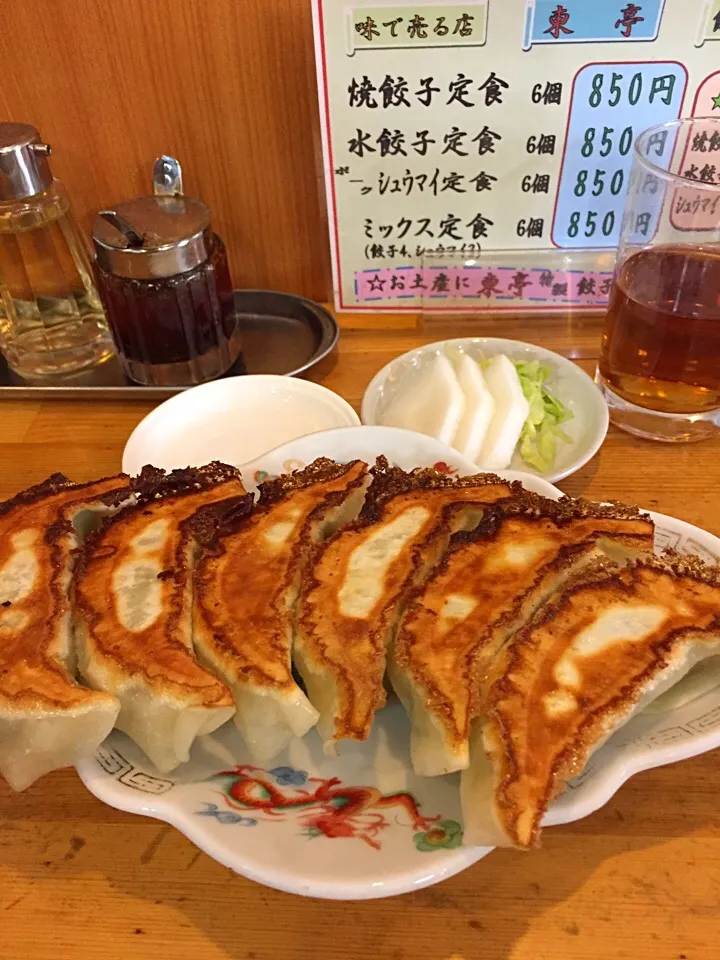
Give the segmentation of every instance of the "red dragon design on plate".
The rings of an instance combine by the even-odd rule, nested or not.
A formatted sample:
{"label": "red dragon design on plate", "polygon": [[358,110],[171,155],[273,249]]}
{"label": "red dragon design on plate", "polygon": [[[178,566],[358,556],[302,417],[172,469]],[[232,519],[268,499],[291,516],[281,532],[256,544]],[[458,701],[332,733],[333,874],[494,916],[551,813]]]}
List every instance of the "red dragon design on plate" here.
{"label": "red dragon design on plate", "polygon": [[246,764],[212,775],[209,780],[220,785],[223,807],[207,802],[199,815],[213,817],[221,823],[252,827],[263,821],[268,822],[296,818],[304,835],[310,838],[320,837],[357,839],[376,850],[382,848],[378,836],[391,825],[386,814],[393,811],[410,821],[408,826],[415,831],[413,838],[416,848],[424,853],[443,848],[452,849],[462,844],[462,829],[456,821],[422,814],[414,796],[408,792],[384,794],[376,787],[344,785],[339,778],[310,777],[306,771],[283,766],[267,770]]}

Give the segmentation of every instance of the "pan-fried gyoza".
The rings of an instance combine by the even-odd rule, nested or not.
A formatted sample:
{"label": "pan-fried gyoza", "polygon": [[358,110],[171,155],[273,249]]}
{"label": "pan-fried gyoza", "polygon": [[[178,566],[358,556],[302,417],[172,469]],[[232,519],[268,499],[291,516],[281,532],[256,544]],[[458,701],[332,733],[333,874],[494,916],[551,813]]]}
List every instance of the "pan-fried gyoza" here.
{"label": "pan-fried gyoza", "polygon": [[236,722],[256,763],[267,762],[287,745],[292,736],[302,736],[317,722],[318,714],[292,676],[291,660],[295,603],[312,554],[312,547],[359,512],[367,481],[367,465],[359,460],[343,466],[328,460],[318,460],[307,469],[261,483],[259,506],[248,519],[221,529],[214,549],[208,551],[200,563],[196,579],[195,642],[204,661],[231,687],[237,707]]}
{"label": "pan-fried gyoza", "polygon": [[0,505],[0,772],[16,790],[24,789],[44,773],[71,764],[94,750],[113,728],[120,706],[115,697],[85,688],[75,681],[70,618],[69,588],[75,551],[81,538],[101,517],[110,515],[135,498],[129,477],[119,476],[79,485],[58,474]]}
{"label": "pan-fried gyoza", "polygon": [[698,558],[653,557],[653,520],[635,508],[573,500],[550,501],[491,474],[456,479],[428,468],[405,473],[381,457],[371,469],[360,460],[341,464],[322,458],[302,470],[260,483],[258,503],[245,492],[238,469],[220,464],[166,473],[148,466],[136,480],[121,476],[78,485],[59,474],[0,505],[0,771],[15,789],[23,789],[43,773],[92,753],[114,726],[131,736],[162,773],[188,760],[193,741],[234,717],[254,763],[265,763],[316,724],[327,753],[343,739],[364,741],[386,696],[385,669],[410,717],[410,754],[416,773],[429,776],[460,770],[465,843],[534,846],[547,805],[616,729],[649,705],[666,710],[709,688],[720,674],[720,567],[705,566]]}
{"label": "pan-fried gyoza", "polygon": [[192,575],[199,544],[224,514],[249,511],[252,501],[243,488],[238,470],[217,463],[206,467],[176,471],[166,476],[146,477],[137,504],[122,511],[101,530],[90,536],[84,545],[74,581],[75,629],[80,673],[91,687],[113,695],[121,702],[116,725],[139,744],[160,772],[167,772],[186,760],[195,737],[213,731],[234,714],[233,698],[224,683],[198,663],[192,651]]}
{"label": "pan-fried gyoza", "polygon": [[385,653],[406,589],[423,578],[442,555],[452,533],[476,524],[489,504],[511,496],[511,486],[488,473],[455,480],[434,470],[422,470],[408,474],[380,459],[372,472],[374,476],[361,517],[319,547],[298,610],[294,659],[311,699],[321,715],[317,727],[329,752],[342,739],[366,740],[377,708],[384,704]]}
{"label": "pan-fried gyoza", "polygon": [[577,577],[508,642],[487,672],[483,665],[475,690],[478,699],[471,740],[469,769],[462,774],[461,794],[466,837],[469,843],[528,847],[537,843],[541,820],[551,799],[563,790],[566,781],[581,772],[591,754],[636,713],[679,681],[698,662],[720,653],[720,571],[694,559],[649,559],[633,562],[621,571],[602,563]]}
{"label": "pan-fried gyoza", "polygon": [[493,508],[473,532],[457,534],[446,558],[412,597],[396,635],[389,661],[389,678],[411,717],[411,757],[416,774],[432,776],[463,769],[468,763],[471,687],[471,663],[479,658],[490,665],[505,642],[567,579],[598,557],[610,556],[621,562],[652,551],[654,528],[651,519],[630,508],[565,499],[557,502],[526,494]]}

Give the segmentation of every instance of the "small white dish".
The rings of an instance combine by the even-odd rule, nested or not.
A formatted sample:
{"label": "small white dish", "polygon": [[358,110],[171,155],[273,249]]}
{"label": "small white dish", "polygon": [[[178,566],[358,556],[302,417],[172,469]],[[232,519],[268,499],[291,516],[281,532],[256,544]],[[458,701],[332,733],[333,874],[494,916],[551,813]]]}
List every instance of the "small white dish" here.
{"label": "small white dish", "polygon": [[[410,764],[408,718],[399,703],[392,702],[379,713],[367,743],[344,745],[338,757],[326,757],[316,730],[296,741],[265,770],[251,765],[238,731],[232,723],[196,742],[189,762],[169,775],[159,775],[139,748],[120,732],[114,731],[96,753],[76,766],[90,792],[109,805],[170,823],[210,856],[248,878],[285,891],[308,896],[352,900],[392,896],[434,884],[457,873],[489,854],[492,848],[463,846],[458,775],[430,778],[415,777]],[[637,771],[677,761],[720,746],[720,687],[674,711],[637,716],[606,743],[550,809],[545,825],[569,822],[584,817],[603,805]],[[401,467],[431,466],[464,476],[476,469],[446,445],[413,432],[387,427],[357,427],[327,431],[291,442],[249,463],[242,473],[249,489],[267,476],[302,467],[322,455],[344,462],[357,458],[372,462],[380,453]],[[657,549],[672,548],[681,553],[698,553],[709,561],[720,561],[720,538],[673,518],[655,514]],[[508,472],[502,475],[522,481],[528,488],[555,499],[561,492],[540,478]]]}
{"label": "small white dish", "polygon": [[539,361],[553,371],[547,383],[548,389],[573,413],[573,419],[562,425],[563,429],[572,439],[571,443],[559,442],[556,461],[552,470],[541,474],[524,462],[516,451],[511,464],[512,469],[540,476],[550,482],[555,482],[575,472],[595,455],[607,434],[609,419],[607,403],[592,379],[572,361],[542,347],[510,339],[477,337],[454,339],[432,343],[415,349],[394,359],[378,372],[366,389],[362,403],[361,417],[364,424],[379,425],[398,390],[406,388],[432,358],[443,352],[465,353],[475,359],[489,359],[498,354],[504,354],[514,361]]}
{"label": "small white dish", "polygon": [[202,465],[215,460],[238,466],[282,444],[308,434],[337,427],[358,425],[360,421],[352,407],[338,395],[314,382],[283,376],[269,374],[240,376],[213,381],[182,392],[162,403],[140,422],[129,438],[123,451],[122,470],[134,476],[148,463],[167,470]]}

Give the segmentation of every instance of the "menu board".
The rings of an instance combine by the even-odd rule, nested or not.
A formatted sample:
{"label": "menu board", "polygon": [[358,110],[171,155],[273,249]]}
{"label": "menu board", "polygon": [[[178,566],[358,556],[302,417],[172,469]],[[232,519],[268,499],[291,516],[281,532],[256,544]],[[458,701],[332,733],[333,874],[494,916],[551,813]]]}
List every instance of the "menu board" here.
{"label": "menu board", "polygon": [[[443,310],[442,291],[428,299],[422,266],[428,255],[454,254],[492,266],[492,250],[517,251],[517,271],[523,271],[523,251],[609,248],[617,245],[635,137],[646,127],[687,115],[720,117],[720,44],[720,0],[643,0],[639,3],[608,0],[469,0],[458,2],[375,3],[361,0],[313,0],[316,53],[336,307],[342,310]],[[710,142],[696,169],[699,179],[720,181],[720,142]]]}

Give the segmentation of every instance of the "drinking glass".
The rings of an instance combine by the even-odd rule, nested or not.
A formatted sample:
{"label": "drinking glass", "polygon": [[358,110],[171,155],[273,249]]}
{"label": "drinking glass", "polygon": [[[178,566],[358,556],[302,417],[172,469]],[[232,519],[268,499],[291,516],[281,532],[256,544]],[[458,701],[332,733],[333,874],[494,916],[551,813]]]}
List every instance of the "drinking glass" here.
{"label": "drinking glass", "polygon": [[720,118],[683,119],[650,127],[638,136],[634,146],[634,157],[596,379],[607,398],[613,423],[638,436],[667,441],[698,441],[720,431]]}

